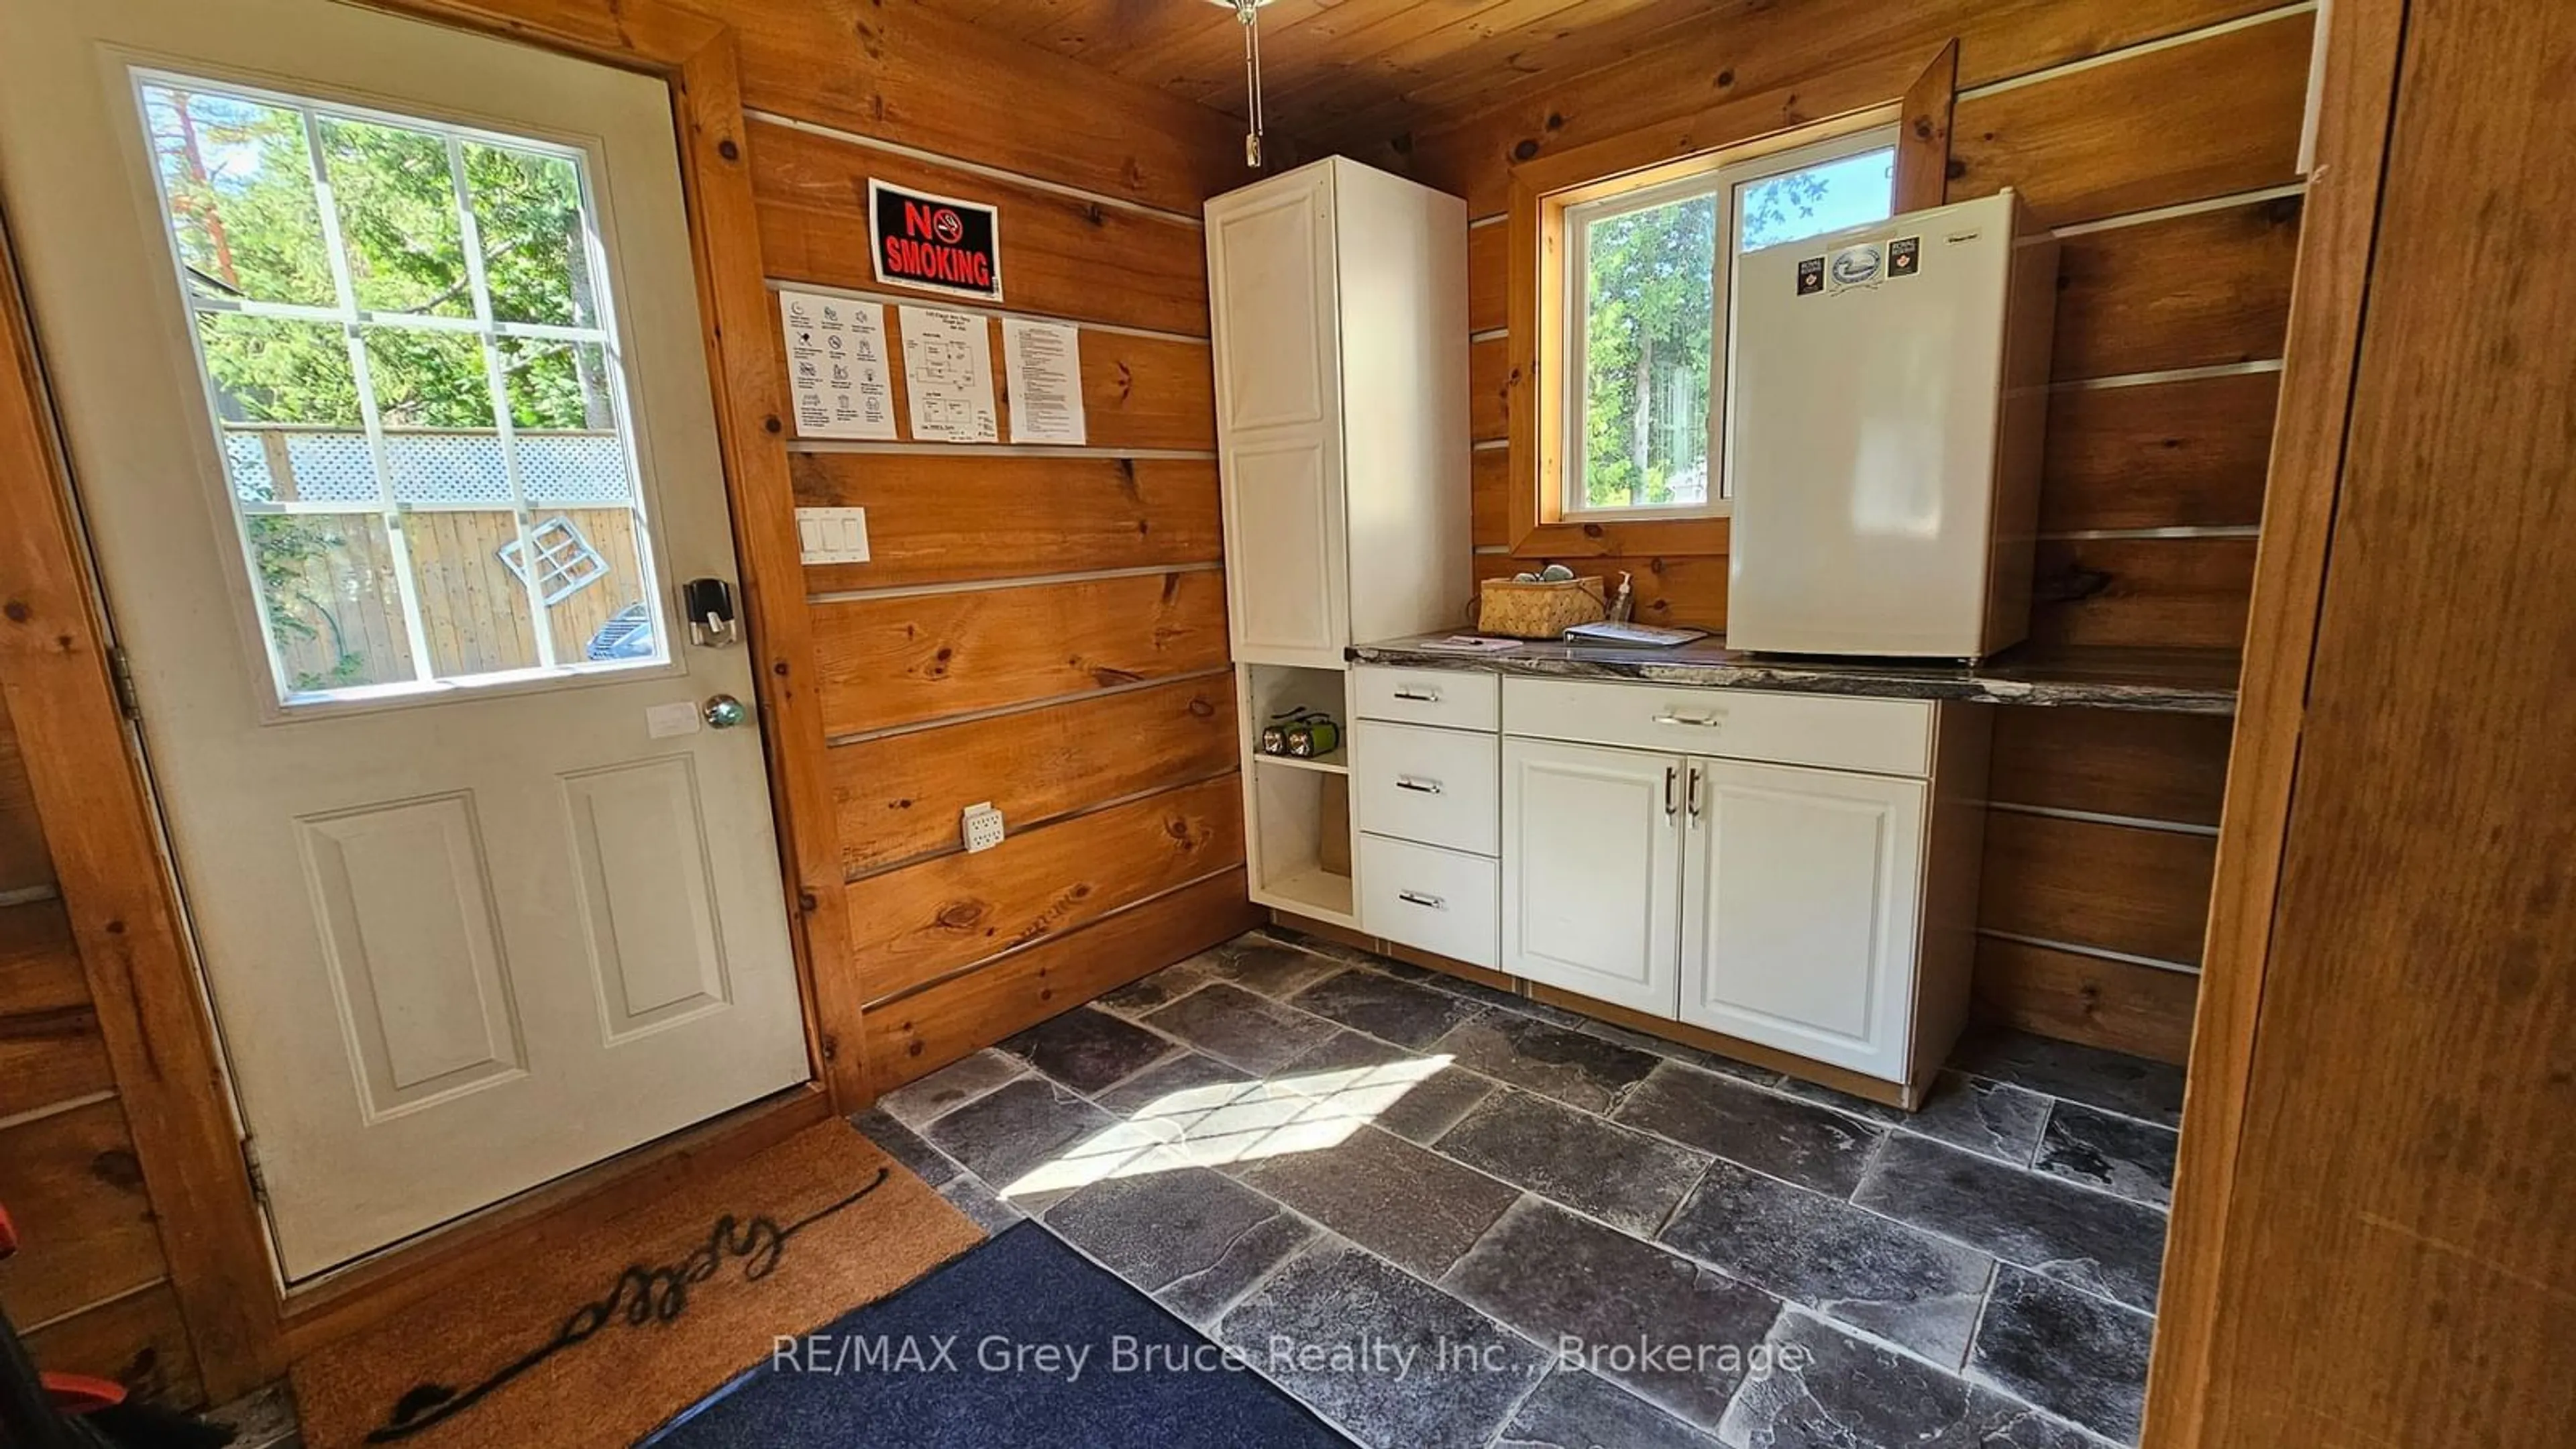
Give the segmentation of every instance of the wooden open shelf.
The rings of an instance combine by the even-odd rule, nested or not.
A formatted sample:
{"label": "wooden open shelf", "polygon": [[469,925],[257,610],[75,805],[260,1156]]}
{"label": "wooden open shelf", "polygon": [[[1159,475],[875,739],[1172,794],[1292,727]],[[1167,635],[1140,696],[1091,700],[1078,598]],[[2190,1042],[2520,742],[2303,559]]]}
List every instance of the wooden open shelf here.
{"label": "wooden open shelf", "polygon": [[1257,767],[1282,767],[1345,775],[1348,771],[1346,752],[1338,749],[1326,755],[1318,757],[1298,757],[1255,753],[1253,758]]}

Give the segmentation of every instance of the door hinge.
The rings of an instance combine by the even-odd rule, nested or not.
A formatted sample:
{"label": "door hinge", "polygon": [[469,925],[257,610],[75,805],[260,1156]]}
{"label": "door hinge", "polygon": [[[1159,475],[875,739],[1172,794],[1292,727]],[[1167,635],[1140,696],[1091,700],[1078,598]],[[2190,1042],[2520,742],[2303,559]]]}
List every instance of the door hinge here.
{"label": "door hinge", "polygon": [[140,722],[141,707],[132,672],[129,655],[122,646],[112,646],[108,652],[112,678],[120,710],[128,720]]}
{"label": "door hinge", "polygon": [[269,1195],[262,1162],[253,1138],[245,1137],[240,1141],[240,1150],[250,1184],[256,1198],[265,1201]]}

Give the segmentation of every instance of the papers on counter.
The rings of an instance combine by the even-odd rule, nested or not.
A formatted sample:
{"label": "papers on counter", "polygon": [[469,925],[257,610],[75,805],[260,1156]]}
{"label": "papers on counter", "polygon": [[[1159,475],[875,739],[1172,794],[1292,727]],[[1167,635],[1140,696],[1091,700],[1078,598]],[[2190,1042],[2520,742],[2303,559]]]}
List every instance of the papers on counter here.
{"label": "papers on counter", "polygon": [[1506,653],[1517,649],[1525,642],[1517,639],[1467,635],[1454,635],[1417,641],[1407,647],[1430,653],[1469,655],[1488,655]]}

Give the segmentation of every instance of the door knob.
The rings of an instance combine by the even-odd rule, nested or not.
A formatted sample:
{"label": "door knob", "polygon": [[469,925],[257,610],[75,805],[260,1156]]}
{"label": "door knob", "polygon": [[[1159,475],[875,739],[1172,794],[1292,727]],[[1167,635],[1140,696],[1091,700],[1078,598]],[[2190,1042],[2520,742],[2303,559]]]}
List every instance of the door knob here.
{"label": "door knob", "polygon": [[703,718],[709,728],[722,730],[736,727],[747,721],[749,710],[740,700],[728,694],[716,694],[707,700],[703,709]]}

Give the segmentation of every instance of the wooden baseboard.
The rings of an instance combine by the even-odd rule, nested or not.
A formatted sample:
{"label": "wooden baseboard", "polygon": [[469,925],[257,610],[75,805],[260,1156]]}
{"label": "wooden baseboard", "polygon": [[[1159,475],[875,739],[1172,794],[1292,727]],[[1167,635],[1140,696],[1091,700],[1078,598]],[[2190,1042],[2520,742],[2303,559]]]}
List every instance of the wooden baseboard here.
{"label": "wooden baseboard", "polygon": [[587,1236],[608,1220],[683,1183],[726,1168],[833,1115],[829,1097],[819,1085],[811,1084],[782,1092],[570,1175],[292,1291],[284,1299],[282,1326],[287,1359],[296,1362],[327,1344],[360,1331],[505,1259],[528,1258]]}
{"label": "wooden baseboard", "polygon": [[1158,969],[1251,929],[1263,919],[1246,895],[1244,870],[1239,866],[1104,917],[1068,933],[1007,954],[902,997],[870,1007],[865,1016],[874,1092],[885,1093]]}
{"label": "wooden baseboard", "polygon": [[1432,953],[1330,923],[1313,920],[1275,909],[1271,910],[1272,924],[1453,976],[1511,994],[1521,994],[1521,979],[1497,971]]}
{"label": "wooden baseboard", "polygon": [[1917,1110],[1927,1093],[1925,1088],[1882,1080],[1678,1021],[1663,1018],[1541,984],[1531,983],[1527,994],[1534,1000],[1600,1019],[1636,1031],[1697,1048],[1906,1111]]}
{"label": "wooden baseboard", "polygon": [[1988,937],[1979,941],[1972,990],[1977,1018],[2046,1036],[2184,1066],[2189,1057],[2199,975]]}
{"label": "wooden baseboard", "polygon": [[1273,910],[1274,924],[1455,976],[1505,992],[1838,1090],[1864,1099],[1910,1111],[1919,1107],[1929,1089],[1881,1080],[1712,1031],[1369,936],[1356,931]]}

